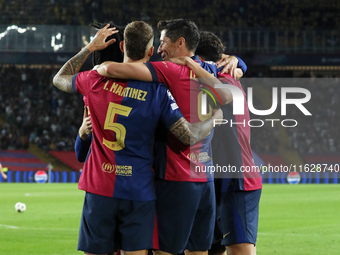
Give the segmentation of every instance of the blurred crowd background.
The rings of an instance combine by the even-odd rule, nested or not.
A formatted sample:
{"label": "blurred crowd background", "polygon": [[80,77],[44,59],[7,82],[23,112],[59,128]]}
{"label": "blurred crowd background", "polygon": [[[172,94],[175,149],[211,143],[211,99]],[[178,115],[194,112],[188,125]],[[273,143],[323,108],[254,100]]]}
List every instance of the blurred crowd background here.
{"label": "blurred crowd background", "polygon": [[178,1],[146,0],[137,1],[131,0],[48,0],[44,1],[38,0],[20,0],[12,1],[0,0],[0,10],[1,24],[8,24],[25,25],[29,24],[62,25],[87,25],[94,20],[103,21],[113,20],[119,24],[126,24],[132,20],[144,20],[155,26],[159,20],[169,18],[180,18],[185,17],[194,21],[205,30],[216,26],[222,29],[226,26],[242,28],[276,28],[283,29],[292,28],[297,29],[310,27],[316,28],[340,27],[340,2],[335,0],[318,1],[302,0],[298,1],[292,0],[282,0],[278,1],[266,0],[241,0],[237,1],[215,0]]}
{"label": "blurred crowd background", "polygon": [[[200,28],[222,34],[227,29],[237,29],[278,30],[282,31],[287,30],[305,31],[311,29],[331,31],[338,36],[340,25],[340,1],[334,0],[325,1],[293,0],[272,1],[268,0],[250,0],[232,1],[220,0],[202,1],[167,1],[153,0],[143,1],[121,0],[76,0],[72,1],[60,0],[22,0],[10,1],[0,0],[0,19],[2,25],[50,25],[85,26],[94,21],[104,22],[112,20],[118,24],[124,25],[134,20],[143,20],[156,27],[158,20],[170,18],[187,18],[195,21]],[[81,97],[60,92],[52,84],[53,77],[60,66],[32,66],[28,63],[24,65],[0,65],[0,149],[27,149],[30,143],[36,144],[44,150],[73,150],[74,141],[83,116],[83,105]],[[313,118],[304,118],[296,107],[289,112],[289,118],[300,120],[298,127],[286,129],[290,135],[289,145],[302,153],[325,153],[340,152],[340,133],[338,129],[340,122],[339,110],[340,102],[339,71],[319,71],[303,70],[277,71],[248,63],[248,70],[244,78],[258,77],[265,78],[289,77],[314,79],[323,78],[333,78],[321,86],[317,83],[309,85],[312,96],[312,103],[307,106],[313,114]],[[278,128],[265,127],[252,129],[251,146],[258,153],[278,153]],[[339,45],[338,37],[334,36],[329,43]],[[257,52],[243,52],[248,56]],[[250,118],[259,118],[252,114]]]}

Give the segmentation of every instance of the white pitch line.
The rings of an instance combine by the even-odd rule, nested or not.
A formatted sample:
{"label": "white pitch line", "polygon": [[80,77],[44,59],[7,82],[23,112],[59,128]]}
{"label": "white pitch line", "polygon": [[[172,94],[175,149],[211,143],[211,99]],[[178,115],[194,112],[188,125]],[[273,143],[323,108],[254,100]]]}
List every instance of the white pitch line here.
{"label": "white pitch line", "polygon": [[[324,234],[312,233],[274,233],[262,232],[258,232],[258,235],[264,235],[281,236],[319,236]],[[332,234],[329,236],[340,236],[340,234]]]}
{"label": "white pitch line", "polygon": [[0,224],[0,227],[8,228],[13,229],[19,229],[19,227],[15,226],[8,225]]}

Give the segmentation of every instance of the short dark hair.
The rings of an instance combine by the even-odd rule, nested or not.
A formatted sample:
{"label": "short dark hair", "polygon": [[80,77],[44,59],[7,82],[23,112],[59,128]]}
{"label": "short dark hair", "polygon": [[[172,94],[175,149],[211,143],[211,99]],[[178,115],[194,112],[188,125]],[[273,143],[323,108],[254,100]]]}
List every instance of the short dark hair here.
{"label": "short dark hair", "polygon": [[214,33],[207,31],[201,31],[200,34],[200,40],[197,48],[195,54],[207,61],[212,61],[216,62],[220,60],[225,49],[225,47],[220,39]]}
{"label": "short dark hair", "polygon": [[116,39],[116,42],[104,49],[99,51],[94,51],[92,55],[92,64],[95,66],[107,61],[123,62],[124,54],[121,50],[120,47],[120,42],[124,40],[124,27],[116,25],[111,21],[107,23],[99,23],[95,22],[90,24],[90,26],[100,29],[102,28],[109,23],[111,28],[112,27],[116,27],[117,28],[119,32],[108,37],[106,40],[107,41],[114,38]]}
{"label": "short dark hair", "polygon": [[145,22],[141,21],[136,21],[129,23],[125,28],[124,35],[125,49],[127,57],[135,61],[138,60],[143,59],[145,56],[146,51],[147,49],[148,51],[147,46],[154,36],[154,34],[153,30],[151,26]]}
{"label": "short dark hair", "polygon": [[188,50],[191,51],[195,52],[196,49],[200,39],[199,29],[195,23],[189,20],[185,19],[174,19],[170,20],[165,20],[159,21],[157,26],[159,30],[159,31],[166,30],[165,35],[165,36],[170,38],[171,42],[175,42],[181,37],[185,38],[186,45]]}

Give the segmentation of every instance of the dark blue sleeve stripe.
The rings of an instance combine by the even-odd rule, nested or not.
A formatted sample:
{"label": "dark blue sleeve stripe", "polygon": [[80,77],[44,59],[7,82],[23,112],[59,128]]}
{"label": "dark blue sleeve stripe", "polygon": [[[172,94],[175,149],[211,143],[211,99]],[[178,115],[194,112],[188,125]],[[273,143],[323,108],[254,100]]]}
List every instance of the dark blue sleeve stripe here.
{"label": "dark blue sleeve stripe", "polygon": [[168,123],[166,123],[166,125],[168,129],[169,131],[171,127],[171,126],[177,122],[180,118],[184,117],[182,113],[179,111],[173,115],[168,121]]}
{"label": "dark blue sleeve stripe", "polygon": [[156,71],[154,67],[151,63],[147,62],[149,63],[144,63],[148,68],[152,75],[152,78],[153,82],[159,82],[158,79],[158,77]]}
{"label": "dark blue sleeve stripe", "polygon": [[76,89],[76,77],[78,74],[79,73],[75,74],[72,78],[72,87],[73,91],[75,94],[79,94]]}
{"label": "dark blue sleeve stripe", "polygon": [[74,147],[76,155],[76,157],[79,162],[83,162],[86,160],[88,153],[88,152],[90,148],[92,137],[92,135],[89,135],[87,140],[83,141],[79,136],[79,134],[78,133]]}

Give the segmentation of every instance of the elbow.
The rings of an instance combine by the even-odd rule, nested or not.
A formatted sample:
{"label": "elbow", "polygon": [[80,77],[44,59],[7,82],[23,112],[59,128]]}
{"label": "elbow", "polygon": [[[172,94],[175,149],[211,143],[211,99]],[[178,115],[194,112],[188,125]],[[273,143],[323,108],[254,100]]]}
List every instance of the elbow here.
{"label": "elbow", "polygon": [[77,158],[78,162],[82,163],[85,162],[85,158],[83,157],[77,156]]}
{"label": "elbow", "polygon": [[101,66],[97,68],[97,72],[101,75],[107,77],[111,76],[110,75],[110,73],[107,67],[105,66]]}
{"label": "elbow", "polygon": [[58,87],[57,83],[58,85],[58,75],[56,75],[53,77],[53,81],[52,82],[54,86]]}
{"label": "elbow", "polygon": [[221,95],[221,99],[222,105],[225,105],[231,103],[233,100],[233,96],[231,92],[230,92],[228,93],[227,93],[222,96]]}
{"label": "elbow", "polygon": [[101,75],[107,77],[115,77],[115,73],[113,68],[109,69],[107,65],[104,63],[106,62],[102,63],[97,69],[97,72]]}

